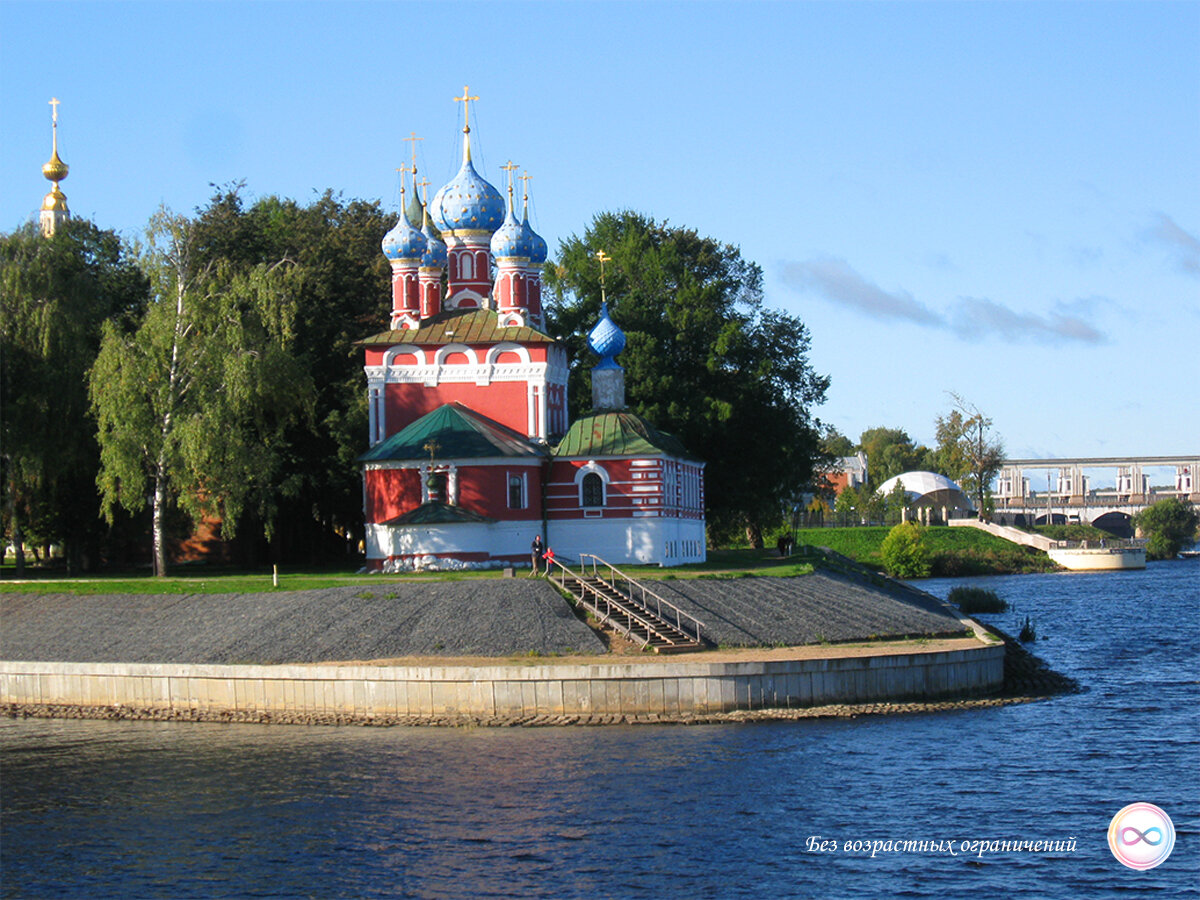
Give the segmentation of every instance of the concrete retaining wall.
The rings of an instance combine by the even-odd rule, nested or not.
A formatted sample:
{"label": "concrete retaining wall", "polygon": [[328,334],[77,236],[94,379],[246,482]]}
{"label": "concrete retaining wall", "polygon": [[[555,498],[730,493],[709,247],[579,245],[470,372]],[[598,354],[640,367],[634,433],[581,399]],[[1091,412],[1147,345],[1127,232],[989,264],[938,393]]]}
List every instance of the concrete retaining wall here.
{"label": "concrete retaining wall", "polygon": [[774,707],[795,707],[905,699],[926,699],[984,693],[999,688],[1003,681],[1003,645],[981,645],[964,650],[748,662],[640,662],[618,664],[391,667],[294,665],[248,666],[32,662],[0,661],[0,703],[8,704],[301,714],[338,714],[364,718],[391,716],[501,718],[534,715],[645,715],[680,716]]}

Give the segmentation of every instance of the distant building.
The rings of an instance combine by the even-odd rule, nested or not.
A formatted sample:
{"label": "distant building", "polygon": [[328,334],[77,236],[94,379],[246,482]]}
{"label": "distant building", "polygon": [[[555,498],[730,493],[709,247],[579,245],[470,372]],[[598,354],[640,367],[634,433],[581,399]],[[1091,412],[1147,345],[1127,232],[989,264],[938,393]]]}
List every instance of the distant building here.
{"label": "distant building", "polygon": [[834,468],[824,473],[824,480],[828,490],[835,496],[839,494],[847,487],[856,488],[868,482],[868,459],[865,453],[860,450],[853,456],[841,457],[836,460]]}
{"label": "distant building", "polygon": [[878,492],[886,498],[899,483],[908,497],[909,507],[916,510],[929,510],[925,517],[941,521],[965,517],[973,512],[973,506],[958,484],[941,474],[925,471],[914,471],[895,476],[880,485]]}
{"label": "distant building", "polygon": [[511,165],[507,201],[472,166],[469,123],[465,128],[460,172],[426,205],[415,195],[381,243],[393,272],[390,329],[362,341],[368,385],[369,449],[362,456],[367,566],[372,569],[479,568],[529,563],[531,540],[539,533],[563,560],[591,552],[613,563],[674,564],[705,560],[703,464],[674,438],[625,408],[624,371],[615,361],[626,341],[605,304],[588,344],[601,360],[593,370],[593,412],[570,424],[567,406],[568,357],[561,343],[544,332],[540,273],[547,256],[546,242],[528,225],[528,195],[522,220],[515,218]]}

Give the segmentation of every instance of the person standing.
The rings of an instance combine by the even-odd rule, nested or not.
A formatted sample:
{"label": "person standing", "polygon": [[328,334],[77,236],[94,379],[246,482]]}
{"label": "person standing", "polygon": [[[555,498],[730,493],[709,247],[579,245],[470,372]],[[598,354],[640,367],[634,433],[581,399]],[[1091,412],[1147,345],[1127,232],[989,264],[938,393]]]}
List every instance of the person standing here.
{"label": "person standing", "polygon": [[532,566],[531,577],[539,575],[539,566],[544,550],[544,546],[541,535],[536,535],[531,545]]}

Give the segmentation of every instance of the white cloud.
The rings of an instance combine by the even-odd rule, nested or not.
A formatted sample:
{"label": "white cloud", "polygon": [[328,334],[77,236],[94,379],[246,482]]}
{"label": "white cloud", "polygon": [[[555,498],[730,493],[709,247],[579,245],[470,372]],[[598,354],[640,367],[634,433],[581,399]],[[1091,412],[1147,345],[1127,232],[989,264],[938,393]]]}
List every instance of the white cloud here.
{"label": "white cloud", "polygon": [[1151,236],[1173,250],[1178,265],[1184,272],[1200,278],[1200,239],[1182,228],[1169,216],[1160,212],[1157,216],[1158,223],[1151,231]]}
{"label": "white cloud", "polygon": [[914,299],[911,294],[901,291],[890,293],[863,278],[843,260],[834,258],[822,258],[805,262],[786,264],[783,271],[783,281],[800,290],[813,292],[836,304],[849,307],[874,318],[885,320],[902,320],[930,326],[942,326],[942,318]]}
{"label": "white cloud", "polygon": [[1058,303],[1046,314],[1019,312],[986,298],[959,298],[944,314],[931,309],[904,290],[885,291],[853,269],[845,260],[833,257],[784,264],[782,280],[796,290],[818,295],[829,302],[873,318],[888,321],[904,321],[928,328],[949,331],[959,337],[970,340],[997,339],[1011,343],[1059,344],[1063,343],[1100,344],[1107,342],[1107,336],[1092,323],[1098,307],[1113,303],[1104,297],[1081,298],[1069,303]]}

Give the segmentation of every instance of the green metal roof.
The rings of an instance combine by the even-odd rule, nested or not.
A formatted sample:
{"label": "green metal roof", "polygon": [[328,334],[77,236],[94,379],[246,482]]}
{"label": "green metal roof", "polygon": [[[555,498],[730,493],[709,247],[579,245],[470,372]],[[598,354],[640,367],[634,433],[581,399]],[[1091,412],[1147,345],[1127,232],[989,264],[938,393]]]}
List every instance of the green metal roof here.
{"label": "green metal roof", "polygon": [[694,460],[700,459],[690,452],[672,435],[658,430],[642,417],[630,412],[607,411],[585,416],[573,423],[567,433],[553,451],[555,457],[644,456],[656,456],[665,455]]}
{"label": "green metal roof", "polygon": [[358,346],[391,346],[399,344],[440,345],[455,343],[470,344],[498,343],[507,341],[525,343],[555,343],[554,339],[536,329],[526,326],[500,327],[497,312],[487,309],[446,311],[422,320],[418,328],[387,331],[370,336],[358,342]]}
{"label": "green metal roof", "polygon": [[499,457],[536,458],[546,455],[543,448],[512,429],[485,417],[458,403],[444,405],[418,419],[360,456],[358,462],[369,462],[389,460],[429,460],[431,451],[426,447],[432,441],[438,445],[433,455],[438,459],[493,458]]}
{"label": "green metal roof", "polygon": [[409,512],[385,522],[384,525],[418,525],[472,523],[491,523],[497,520],[462,507],[448,505],[439,501],[428,501]]}

